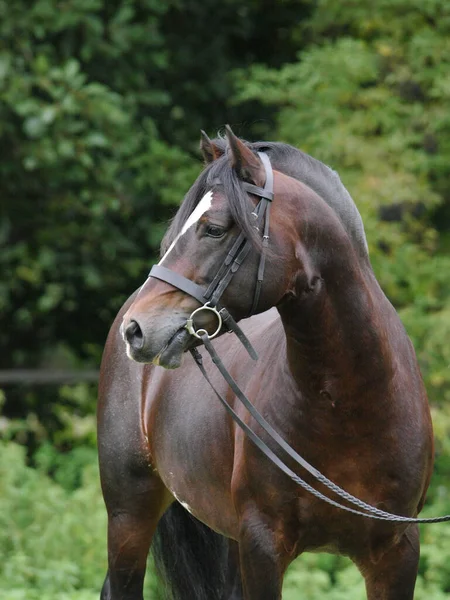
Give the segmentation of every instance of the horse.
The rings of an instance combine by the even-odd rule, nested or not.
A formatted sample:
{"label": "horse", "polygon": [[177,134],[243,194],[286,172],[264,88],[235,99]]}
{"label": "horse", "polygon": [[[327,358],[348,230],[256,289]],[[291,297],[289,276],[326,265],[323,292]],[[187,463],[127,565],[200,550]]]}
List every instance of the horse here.
{"label": "horse", "polygon": [[[206,165],[187,194],[163,240],[159,266],[202,289],[211,285],[239,235],[248,249],[242,263],[221,291],[220,305],[226,308],[260,357],[255,362],[237,337],[221,329],[213,345],[234,380],[264,418],[292,448],[339,486],[371,505],[401,515],[416,517],[423,506],[433,464],[433,435],[427,397],[412,344],[396,312],[379,285],[372,270],[363,224],[355,204],[335,171],[290,145],[273,142],[246,143],[227,128],[226,136],[211,140],[203,135],[201,145]],[[187,350],[199,353],[213,385],[245,423],[275,452],[274,441],[244,408],[209,359],[201,340],[185,327],[189,318],[201,305],[200,300],[164,278],[151,276],[124,304],[112,326],[104,349],[99,386],[98,441],[101,484],[108,515],[108,570],[101,594],[101,600],[142,600],[143,584],[150,547],[171,599],[182,600],[280,600],[284,575],[291,562],[304,552],[326,552],[348,556],[364,576],[368,600],[409,600],[413,598],[420,548],[417,524],[385,522],[346,512],[317,498],[281,472],[236,424],[203,377]],[[257,191],[267,185],[266,155],[272,169],[273,193],[266,245],[262,240]],[[216,310],[203,310],[197,316],[204,340],[217,329]],[[321,493],[336,497],[306,472],[301,475]],[[256,282],[264,253],[264,273],[254,311]],[[289,456],[285,464],[299,471]]]}

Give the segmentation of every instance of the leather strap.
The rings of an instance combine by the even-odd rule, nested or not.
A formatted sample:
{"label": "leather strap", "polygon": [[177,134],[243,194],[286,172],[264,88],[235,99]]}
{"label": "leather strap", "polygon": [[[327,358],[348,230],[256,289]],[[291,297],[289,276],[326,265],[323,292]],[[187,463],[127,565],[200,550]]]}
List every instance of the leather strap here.
{"label": "leather strap", "polygon": [[[251,248],[251,244],[241,232],[233,243],[221,267],[206,290],[183,276],[161,265],[153,266],[148,277],[154,277],[170,284],[189,294],[203,304],[208,300],[213,307],[217,305],[224,291],[248,254]],[[265,247],[268,243],[269,219],[269,207],[273,197],[273,172],[269,157],[264,153],[258,153],[266,172],[266,179],[264,189],[245,182],[242,184],[248,193],[252,193],[262,197],[255,210],[258,220],[266,215],[263,245],[258,271],[258,277],[255,290],[255,294],[250,315],[254,313],[258,303],[263,279],[265,262]]]}
{"label": "leather strap", "polygon": [[234,241],[222,265],[208,287],[205,294],[206,298],[210,298],[223,277],[225,276],[230,264],[234,259],[241,246],[245,240],[245,235],[241,232],[238,236]]}
{"label": "leather strap", "polygon": [[257,278],[253,302],[249,315],[250,316],[254,314],[257,310],[264,277],[265,265],[267,249],[269,244],[270,218],[270,212],[271,202],[273,198],[273,170],[271,166],[270,160],[265,153],[258,153],[258,154],[264,165],[266,173],[266,179],[264,187],[264,194],[261,201],[263,204],[261,211],[261,215],[264,219],[264,224],[263,241],[262,245]]}
{"label": "leather strap", "polygon": [[270,211],[271,204],[268,201],[265,210],[265,221],[262,246],[255,290],[253,302],[249,315],[249,316],[253,315],[256,311],[258,306],[262,285],[264,278],[265,265],[267,249],[269,244]]}
{"label": "leather strap", "polygon": [[227,309],[223,308],[220,311],[224,325],[228,328],[229,332],[234,332],[243,345],[252,359],[256,361],[258,359],[258,355],[250,342],[240,327],[236,322],[232,316]]}
{"label": "leather strap", "polygon": [[267,154],[262,152],[258,152],[258,155],[262,162],[264,166],[266,174],[266,180],[263,188],[254,185],[244,181],[243,185],[244,189],[249,193],[256,195],[269,201],[272,201],[274,197],[273,190],[273,172],[270,160]]}
{"label": "leather strap", "polygon": [[[183,276],[161,265],[153,266],[148,277],[154,277],[172,285],[190,295],[203,304],[208,301],[211,307],[217,306],[223,293],[247,256],[252,246],[243,233],[241,232],[233,242],[222,265],[206,290]],[[258,153],[266,172],[266,180],[263,188],[247,183],[242,183],[247,192],[260,196],[261,199],[255,208],[254,212],[259,224],[265,218],[263,245],[259,266],[254,298],[250,315],[255,311],[258,304],[264,274],[265,258],[265,248],[268,243],[270,204],[273,198],[273,172],[269,157],[264,153]],[[229,331],[233,331],[247,350],[252,359],[257,360],[257,355],[250,342],[229,312],[222,308],[220,310],[224,323]],[[215,184],[220,182],[215,180]]]}
{"label": "leather strap", "polygon": [[212,303],[217,303],[234,275],[238,270],[242,264],[251,248],[251,243],[247,240],[246,240],[239,253],[234,259],[227,272],[218,285],[211,299]]}
{"label": "leather strap", "polygon": [[154,265],[149,273],[149,277],[153,277],[170,284],[179,289],[185,292],[199,301],[203,305],[207,301],[205,297],[205,289],[179,274],[161,265]]}
{"label": "leather strap", "polygon": [[254,185],[247,182],[243,182],[243,186],[247,193],[249,193],[271,201],[273,200],[273,192],[271,192],[265,189]]}

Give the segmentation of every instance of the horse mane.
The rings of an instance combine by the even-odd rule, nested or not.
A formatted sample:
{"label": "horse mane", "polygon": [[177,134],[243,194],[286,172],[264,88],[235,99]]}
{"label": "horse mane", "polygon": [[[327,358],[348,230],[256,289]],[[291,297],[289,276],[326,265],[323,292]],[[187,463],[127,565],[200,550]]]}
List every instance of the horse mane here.
{"label": "horse mane", "polygon": [[350,238],[359,257],[368,261],[368,247],[363,222],[355,203],[340,179],[338,173],[317,159],[294,147],[284,143],[272,142],[257,142],[249,145],[253,150],[267,153],[271,161],[273,168],[300,181],[309,187],[324,200],[337,215]]}
{"label": "horse mane", "polygon": [[[267,152],[273,168],[304,183],[322,198],[333,210],[338,217],[352,242],[359,258],[368,261],[368,248],[362,219],[355,203],[336,172],[320,161],[292,146],[284,143],[259,141],[254,143],[245,142],[254,152]],[[225,137],[219,137],[213,140],[214,145],[220,149],[222,156],[206,166],[187,194],[162,243],[162,253],[164,253],[202,197],[213,185],[214,180],[220,179],[226,192],[233,218],[236,223],[249,239],[259,245],[259,240],[249,216],[248,196],[243,190],[239,180],[229,162],[227,155],[227,142]]]}

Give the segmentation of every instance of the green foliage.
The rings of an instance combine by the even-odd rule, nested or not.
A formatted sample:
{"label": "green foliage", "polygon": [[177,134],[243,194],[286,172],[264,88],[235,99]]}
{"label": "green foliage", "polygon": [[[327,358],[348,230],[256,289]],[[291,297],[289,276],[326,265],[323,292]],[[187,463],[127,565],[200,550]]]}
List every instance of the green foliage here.
{"label": "green foliage", "polygon": [[84,473],[85,468],[91,466],[96,460],[96,452],[92,447],[86,446],[75,447],[71,452],[65,453],[59,452],[56,447],[47,442],[41,445],[35,455],[35,460],[38,470],[46,474],[50,474],[56,483],[68,491],[73,491],[82,486]]}
{"label": "green foliage", "polygon": [[83,472],[83,485],[70,494],[39,471],[26,466],[24,448],[15,444],[0,444],[0,551],[2,555],[2,563],[0,567],[0,596],[9,598],[43,599],[47,600],[65,597],[80,600],[92,598],[95,592],[97,597],[106,569],[105,535],[106,517],[99,488],[97,467],[92,463]]}
{"label": "green foliage", "polygon": [[[0,443],[0,551],[2,558],[0,569],[0,597],[12,600],[97,600],[106,572],[106,513],[100,491],[98,470],[95,456],[85,457],[81,461],[76,453],[59,462],[55,478],[61,480],[62,486],[49,478],[44,471],[49,467],[41,457],[39,469],[32,469],[26,465],[24,448],[14,443]],[[150,564],[146,580],[146,592],[153,598],[159,597],[158,587]],[[72,477],[76,470],[78,481],[76,489]]]}

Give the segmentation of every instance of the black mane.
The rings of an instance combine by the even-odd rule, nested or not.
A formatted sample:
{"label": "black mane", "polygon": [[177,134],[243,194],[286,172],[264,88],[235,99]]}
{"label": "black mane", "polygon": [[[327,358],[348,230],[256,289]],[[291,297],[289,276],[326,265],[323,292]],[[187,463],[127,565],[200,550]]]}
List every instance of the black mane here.
{"label": "black mane", "polygon": [[[318,160],[288,144],[276,142],[260,142],[246,143],[254,152],[267,152],[273,168],[304,183],[317,193],[336,213],[348,234],[360,258],[368,261],[368,250],[363,223],[356,205],[336,172]],[[227,157],[227,139],[219,137],[212,142],[223,151],[223,156],[206,166],[187,194],[162,243],[162,253],[166,250],[205,193],[212,188],[215,179],[221,180],[227,196],[234,221],[250,239],[258,243],[252,221],[250,219],[249,200]]]}
{"label": "black mane", "polygon": [[339,218],[351,240],[360,258],[368,260],[368,248],[362,218],[350,194],[342,183],[338,174],[325,164],[292,146],[284,143],[268,142],[257,142],[249,145],[255,151],[266,152],[270,158],[273,168],[300,181],[308,186],[315,192],[332,208]]}

